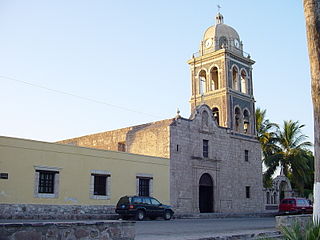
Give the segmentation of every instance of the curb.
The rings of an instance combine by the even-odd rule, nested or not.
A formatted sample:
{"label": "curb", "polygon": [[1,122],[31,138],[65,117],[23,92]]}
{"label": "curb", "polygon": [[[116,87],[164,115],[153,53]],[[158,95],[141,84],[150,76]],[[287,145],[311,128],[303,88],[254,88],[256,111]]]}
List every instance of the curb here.
{"label": "curb", "polygon": [[202,237],[188,238],[188,240],[243,240],[250,239],[254,240],[273,239],[279,239],[277,240],[283,239],[283,235],[278,231],[265,231],[263,232],[259,231],[249,232],[251,231],[247,231],[245,232],[241,232],[229,234],[228,233],[207,237]]}
{"label": "curb", "polygon": [[205,219],[224,218],[242,218],[246,217],[246,218],[250,217],[254,218],[259,217],[274,217],[278,215],[278,213],[276,212],[274,213],[241,213],[237,214],[233,213],[186,213],[180,214],[178,213],[174,214],[174,219]]}
{"label": "curb", "polygon": [[[34,216],[26,215],[17,215],[13,217],[1,216],[0,214],[0,219],[4,219],[27,220],[118,220],[120,216],[117,214],[113,214],[85,214],[63,215],[59,215],[53,217],[49,215],[32,215]],[[242,218],[246,217],[246,218],[250,217],[254,218],[259,217],[274,217],[278,215],[278,213],[241,213],[237,214],[233,213],[175,213],[172,219],[207,219],[230,218]]]}

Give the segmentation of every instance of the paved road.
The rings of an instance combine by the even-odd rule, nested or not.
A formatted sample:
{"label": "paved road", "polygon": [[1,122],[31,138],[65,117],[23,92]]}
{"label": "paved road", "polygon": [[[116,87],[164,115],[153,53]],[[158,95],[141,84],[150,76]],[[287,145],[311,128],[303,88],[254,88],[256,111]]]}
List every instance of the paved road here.
{"label": "paved road", "polygon": [[169,221],[160,220],[152,221],[136,222],[136,240],[165,240],[196,239],[202,236],[202,238],[215,236],[222,233],[250,233],[262,230],[262,231],[275,230],[275,217],[270,217],[266,218],[235,218],[213,219],[176,219]]}

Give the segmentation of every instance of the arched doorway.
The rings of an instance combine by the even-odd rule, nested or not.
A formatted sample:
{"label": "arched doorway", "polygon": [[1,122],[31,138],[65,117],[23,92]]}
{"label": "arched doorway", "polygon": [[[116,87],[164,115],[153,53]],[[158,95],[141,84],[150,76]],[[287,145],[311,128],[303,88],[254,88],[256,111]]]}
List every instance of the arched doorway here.
{"label": "arched doorway", "polygon": [[201,177],[199,183],[199,207],[200,213],[213,212],[213,183],[212,179],[210,175],[206,173],[204,173]]}

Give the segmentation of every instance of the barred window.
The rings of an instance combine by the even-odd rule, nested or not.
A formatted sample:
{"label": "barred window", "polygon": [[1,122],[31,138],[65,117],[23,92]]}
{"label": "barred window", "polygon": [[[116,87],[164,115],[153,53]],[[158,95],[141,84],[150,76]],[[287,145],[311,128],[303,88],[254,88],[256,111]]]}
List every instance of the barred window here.
{"label": "barred window", "polygon": [[57,172],[51,171],[46,171],[38,170],[39,176],[38,189],[38,193],[54,194],[55,184],[55,174],[57,174]]}
{"label": "barred window", "polygon": [[244,151],[245,155],[245,161],[248,162],[249,160],[249,151],[247,150]]}
{"label": "barred window", "polygon": [[110,199],[111,193],[111,172],[110,172],[103,170],[93,170],[91,171],[90,190],[90,198],[92,199],[101,200],[105,200]]}
{"label": "barred window", "polygon": [[105,196],[107,195],[107,175],[94,175],[94,195]]}
{"label": "barred window", "polygon": [[209,141],[207,140],[203,140],[203,157],[207,158],[208,157],[209,147]]}
{"label": "barred window", "polygon": [[139,178],[139,196],[150,196],[150,178]]}

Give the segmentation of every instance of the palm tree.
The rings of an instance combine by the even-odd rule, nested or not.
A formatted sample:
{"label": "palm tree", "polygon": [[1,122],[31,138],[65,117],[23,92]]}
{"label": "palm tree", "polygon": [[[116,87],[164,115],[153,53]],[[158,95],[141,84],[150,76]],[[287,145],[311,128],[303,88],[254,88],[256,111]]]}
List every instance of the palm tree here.
{"label": "palm tree", "polygon": [[278,129],[278,125],[269,121],[269,119],[266,119],[266,110],[263,110],[257,107],[256,112],[256,123],[257,137],[261,145],[263,156],[264,158],[269,155],[271,155],[277,150],[277,146],[275,145],[276,141],[276,133],[272,130],[277,129]]}
{"label": "palm tree", "polygon": [[303,175],[292,172],[291,173],[290,172],[288,177],[294,188],[299,189],[300,193],[305,197],[309,197],[309,194],[312,193],[314,178],[314,157],[312,152],[311,151],[307,151],[305,156],[307,160]]}
{"label": "palm tree", "polygon": [[[282,168],[284,174],[294,180],[294,185],[298,187],[301,194],[303,191],[304,182],[308,182],[310,177],[308,173],[310,170],[308,165],[308,161],[310,161],[310,157],[308,147],[312,145],[311,142],[307,141],[307,136],[303,134],[301,130],[305,125],[300,125],[298,121],[288,120],[290,121],[284,121],[283,128],[277,130],[276,134],[276,138],[277,146],[274,153],[270,155],[265,156],[264,162],[268,169],[265,173],[265,178],[271,178],[275,171],[279,166]],[[298,182],[302,180],[302,184]]]}
{"label": "palm tree", "polygon": [[[272,155],[276,152],[278,151],[278,146],[276,145],[277,137],[275,130],[279,129],[278,128],[278,125],[274,123],[271,123],[269,119],[266,119],[266,110],[263,110],[257,107],[256,112],[256,125],[257,137],[261,145],[262,152],[263,158],[263,163],[267,156],[271,156]],[[268,188],[272,186],[272,177],[271,179],[272,174],[270,174],[267,170],[263,175],[263,183],[264,187]],[[269,169],[270,173],[276,171],[274,170]],[[271,167],[266,165],[267,169]]]}

